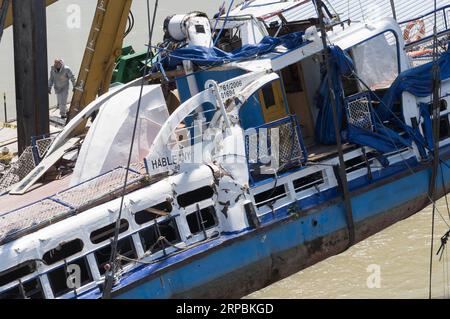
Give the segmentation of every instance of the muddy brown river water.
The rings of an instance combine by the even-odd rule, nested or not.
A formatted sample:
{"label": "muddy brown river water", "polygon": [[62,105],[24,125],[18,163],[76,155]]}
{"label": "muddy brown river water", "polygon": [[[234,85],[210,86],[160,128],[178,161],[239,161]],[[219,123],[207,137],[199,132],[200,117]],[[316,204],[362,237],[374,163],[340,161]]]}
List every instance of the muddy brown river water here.
{"label": "muddy brown river water", "polygon": [[[249,298],[428,298],[430,245],[432,212],[432,205],[405,220],[401,221],[361,242],[339,255],[331,257],[287,278],[246,297]],[[432,287],[432,298],[449,298],[449,288],[447,255],[445,252],[441,261],[435,254],[433,260]],[[440,244],[440,237],[449,229],[443,219],[449,224],[449,218],[444,197],[437,202],[437,206],[443,218],[436,213],[436,229],[434,238],[435,252]]]}

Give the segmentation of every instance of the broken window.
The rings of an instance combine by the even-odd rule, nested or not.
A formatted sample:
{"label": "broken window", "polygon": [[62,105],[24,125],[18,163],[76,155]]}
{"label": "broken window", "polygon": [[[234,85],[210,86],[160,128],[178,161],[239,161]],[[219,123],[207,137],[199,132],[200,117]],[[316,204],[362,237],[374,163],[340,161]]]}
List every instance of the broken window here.
{"label": "broken window", "polygon": [[182,194],[177,197],[178,204],[182,207],[186,207],[190,205],[194,204],[203,200],[211,198],[214,194],[213,188],[210,186],[205,186],[198,189]]}
{"label": "broken window", "polygon": [[257,208],[259,208],[272,202],[272,204],[276,201],[286,196],[286,190],[284,185],[280,185],[273,189],[268,190],[255,195],[254,197]]}
{"label": "broken window", "polygon": [[36,270],[37,266],[35,261],[26,261],[16,266],[6,270],[0,273],[0,286],[3,286],[14,281],[33,273]]}
{"label": "broken window", "polygon": [[293,181],[293,185],[296,192],[304,191],[305,190],[314,187],[316,187],[324,183],[323,171],[319,171],[306,176],[300,178]]}
{"label": "broken window", "polygon": [[359,169],[367,167],[367,164],[371,165],[370,164],[372,159],[376,158],[376,155],[370,152],[358,156],[350,159],[346,161],[345,162],[346,172],[349,173],[359,170]]}
{"label": "broken window", "polygon": [[48,278],[55,297],[61,296],[77,288],[77,289],[87,284],[92,281],[92,277],[91,273],[86,257],[82,257],[74,261],[69,262],[53,270],[48,273]]}
{"label": "broken window", "polygon": [[172,210],[172,206],[169,201],[165,201],[148,209],[140,211],[135,214],[135,220],[137,224],[141,225],[151,221],[159,217],[168,215]]}
{"label": "broken window", "polygon": [[[123,256],[127,258],[133,259],[137,259],[137,254],[133,243],[132,236],[127,237],[122,239],[117,242],[117,256]],[[97,263],[100,274],[104,275],[107,269],[107,264],[109,264],[111,256],[111,244],[98,250],[94,253]],[[123,266],[130,263],[130,260],[124,259],[120,259],[120,265]]]}
{"label": "broken window", "polygon": [[82,251],[84,245],[81,239],[76,239],[65,243],[62,243],[55,248],[50,250],[44,254],[43,259],[48,266],[62,260],[66,259],[71,256],[77,253]]}
{"label": "broken window", "polygon": [[17,286],[0,293],[0,300],[3,299],[43,299],[45,298],[39,278],[36,278],[31,280],[24,283],[21,283]]}
{"label": "broken window", "polygon": [[143,247],[145,252],[149,251],[153,254],[163,249],[180,242],[181,240],[176,222],[172,217],[166,220],[153,225],[143,230],[139,233]]}
{"label": "broken window", "polygon": [[399,70],[398,49],[397,40],[391,31],[388,31],[353,47],[352,51],[355,64],[355,67],[359,77],[369,86],[371,90],[384,89],[390,87],[392,83],[398,75]]}
{"label": "broken window", "polygon": [[[92,232],[90,236],[92,243],[97,244],[104,241],[114,237],[115,233],[116,224],[115,222],[113,223],[108,225]],[[127,220],[123,219],[120,222],[119,230],[119,234],[124,232],[129,229],[129,224]]]}
{"label": "broken window", "polygon": [[208,207],[200,210],[190,214],[186,216],[186,217],[190,231],[193,235],[197,234],[201,232],[217,226],[218,222],[216,212],[213,206]]}

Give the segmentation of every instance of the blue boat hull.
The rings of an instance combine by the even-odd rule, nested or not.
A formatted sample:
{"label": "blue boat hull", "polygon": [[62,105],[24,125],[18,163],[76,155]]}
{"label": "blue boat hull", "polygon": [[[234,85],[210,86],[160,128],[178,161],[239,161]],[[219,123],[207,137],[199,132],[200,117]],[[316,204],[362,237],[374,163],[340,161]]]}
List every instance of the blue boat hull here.
{"label": "blue boat hull", "polygon": [[[113,291],[113,298],[239,298],[299,271],[326,258],[346,250],[350,244],[343,201],[339,196],[306,208],[300,203],[282,208],[273,215],[284,216],[265,223],[259,228],[236,234],[224,235],[187,250],[158,263],[149,265],[142,265],[124,275]],[[416,163],[413,174],[405,169],[372,183],[353,187],[351,194],[355,228],[356,242],[363,240],[398,221],[408,217],[429,205],[428,188],[432,170],[430,164],[424,165]],[[439,196],[443,196],[450,185],[450,169],[442,164],[442,175],[440,168],[437,182]],[[100,290],[97,288],[78,297],[85,298],[97,298],[101,296]],[[450,160],[446,159],[446,165],[450,165]],[[443,179],[446,184],[443,188]]]}

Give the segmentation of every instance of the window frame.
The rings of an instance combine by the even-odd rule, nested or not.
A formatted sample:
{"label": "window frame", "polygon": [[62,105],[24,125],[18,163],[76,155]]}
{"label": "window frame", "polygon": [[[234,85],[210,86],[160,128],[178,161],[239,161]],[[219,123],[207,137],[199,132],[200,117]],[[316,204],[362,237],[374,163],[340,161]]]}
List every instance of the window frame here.
{"label": "window frame", "polygon": [[[379,36],[384,35],[388,33],[390,33],[394,36],[395,42],[397,61],[397,77],[399,76],[402,71],[402,66],[401,51],[398,34],[393,29],[389,28],[382,31],[374,35],[355,44],[345,50],[348,54],[348,51],[353,51],[354,48],[365,43],[370,41]],[[356,70],[356,74],[359,76],[358,70]],[[366,87],[365,89],[361,91],[367,91]],[[354,56],[352,53],[352,55],[354,61]]]}

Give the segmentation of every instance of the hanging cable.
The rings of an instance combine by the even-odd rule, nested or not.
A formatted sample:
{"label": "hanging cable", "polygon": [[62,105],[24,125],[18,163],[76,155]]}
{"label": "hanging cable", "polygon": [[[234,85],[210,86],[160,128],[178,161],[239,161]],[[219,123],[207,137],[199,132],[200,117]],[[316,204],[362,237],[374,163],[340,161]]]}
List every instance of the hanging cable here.
{"label": "hanging cable", "polygon": [[432,175],[430,181],[429,192],[430,196],[433,200],[432,217],[431,243],[430,252],[429,284],[429,300],[432,296],[432,276],[433,256],[434,242],[435,218],[436,204],[434,200],[435,199],[436,181],[437,171],[439,164],[439,131],[440,117],[439,94],[439,66],[437,62],[438,47],[437,36],[437,1],[434,0],[434,23],[433,56],[433,66],[432,70],[433,76],[433,93],[432,97],[433,113],[433,148],[434,146],[433,166]]}
{"label": "hanging cable", "polygon": [[[432,278],[432,268],[433,246],[435,213],[437,212],[446,225],[450,227],[449,223],[445,219],[437,207],[434,195],[429,193],[428,191],[427,196],[433,206],[432,219],[432,238],[430,260],[429,296],[431,299],[431,290],[432,286],[431,282]],[[441,163],[448,168],[445,162],[440,159],[439,150],[439,129],[435,124],[433,132],[433,137],[436,137],[435,141],[434,150],[438,150],[433,155],[433,159],[437,164]],[[382,105],[398,120],[399,120],[396,114],[391,111],[375,93],[367,85],[363,80],[359,78],[357,74],[353,71],[353,76],[374,95],[374,97],[380,101],[380,105]],[[450,220],[450,210],[447,198],[443,172],[441,164],[442,185],[445,195],[447,213]],[[439,89],[440,85],[439,83],[434,83],[433,95],[438,97],[438,98],[433,98],[433,102],[439,100]],[[403,154],[399,153],[403,161],[412,174],[415,172],[403,156]],[[441,240],[441,246],[438,252],[444,249],[447,242],[448,236],[444,237]],[[434,115],[433,119],[439,120],[439,105],[435,105],[433,110],[438,112],[438,115]],[[437,46],[435,44],[434,65],[437,65]],[[389,134],[387,134],[396,149],[399,151],[394,141]],[[373,112],[379,121],[381,122],[381,120],[376,112]],[[436,77],[435,73],[434,78],[440,79],[440,77]],[[432,182],[429,185],[436,184]],[[437,39],[437,34],[434,38]],[[382,126],[384,130],[386,127]],[[436,70],[432,71],[436,73]]]}
{"label": "hanging cable", "polygon": [[334,128],[337,148],[338,152],[339,164],[335,172],[336,177],[338,180],[338,184],[342,192],[345,210],[349,239],[349,247],[355,243],[355,231],[352,207],[351,202],[351,197],[348,184],[341,138],[339,130],[339,125],[337,113],[337,104],[331,76],[332,72],[329,54],[329,48],[327,42],[327,34],[324,19],[324,13],[322,9],[324,5],[322,0],[316,0],[317,9],[319,16],[319,22],[321,33],[322,42],[324,54],[324,59],[326,64],[326,68],[328,76],[328,88],[330,96]]}
{"label": "hanging cable", "polygon": [[[383,124],[382,127],[386,131],[388,140],[389,138],[398,153],[405,165],[410,172],[411,174],[415,174],[415,172],[404,157],[400,150],[395,143],[393,139],[388,133],[385,126]],[[358,81],[364,86],[365,86],[368,91],[379,101],[380,101],[380,105],[382,105],[386,108],[387,108],[384,104],[384,103],[378,96],[375,92],[371,90],[363,80],[358,77],[356,73],[352,73]],[[439,209],[436,206],[436,211],[443,221],[449,228],[450,226],[450,225],[445,219]],[[435,204],[435,200],[431,197],[429,193],[427,193],[427,197],[431,204]],[[377,112],[372,112],[380,123],[382,123],[382,121]],[[396,115],[390,110],[396,119],[400,121]],[[425,145],[421,145],[424,146],[425,148]],[[444,163],[445,165],[445,162],[441,162]],[[430,148],[429,151],[431,151]]]}
{"label": "hanging cable", "polygon": [[227,12],[222,26],[214,42],[213,47],[215,47],[220,38],[222,33],[225,28],[226,25],[228,21],[229,15],[233,6],[234,0],[231,0],[230,5]]}
{"label": "hanging cable", "polygon": [[[154,30],[154,28],[156,20],[156,16],[158,8],[159,0],[156,0],[153,15],[153,21],[152,19],[151,27],[149,33],[149,45],[150,51],[152,46],[152,41]],[[147,4],[147,18],[150,23],[151,16],[150,18],[149,4]],[[151,55],[150,66],[151,64],[151,70],[153,67],[153,54],[149,54]],[[148,60],[146,58],[146,64]],[[152,53],[152,51],[149,52]]]}
{"label": "hanging cable", "polygon": [[[111,298],[111,293],[117,267],[116,263],[117,253],[118,239],[120,227],[120,223],[123,210],[124,201],[128,179],[131,163],[137,129],[142,98],[145,81],[145,77],[148,71],[148,63],[146,63],[143,74],[137,106],[130,146],[130,147],[124,181],[122,189],[119,213],[116,221],[114,237],[111,246],[111,255],[109,260],[110,268],[105,275],[105,280],[102,298],[107,299]],[[149,44],[147,48],[146,61],[149,59],[151,50],[151,42],[158,4],[159,0],[156,0],[153,18],[153,22],[151,24],[150,11],[150,5],[149,0],[147,0],[147,14],[149,29]]]}
{"label": "hanging cable", "polygon": [[127,28],[124,34],[124,38],[128,36],[134,28],[135,22],[134,16],[131,10],[128,16],[128,23]]}
{"label": "hanging cable", "polygon": [[[444,297],[445,299],[448,282],[448,262],[447,245],[450,234],[450,230],[449,230],[440,238],[441,244],[437,251],[436,256],[439,256],[439,261],[441,262],[442,260],[443,270],[443,276],[444,280],[443,281],[444,293]],[[445,253],[445,259],[443,259],[444,255]]]}
{"label": "hanging cable", "polygon": [[365,15],[361,2],[361,0],[359,0],[359,4],[362,16],[364,22],[366,22]]}
{"label": "hanging cable", "polygon": [[[389,108],[385,104],[381,98],[359,77],[357,73],[353,70],[351,75],[363,85],[375,98],[375,99],[379,101],[381,106],[382,106],[392,115],[394,119],[400,123],[403,123],[401,119]],[[403,156],[399,149],[390,135],[386,134],[387,136],[393,144],[393,145],[407,167],[411,174],[414,174],[415,172]],[[445,219],[437,207],[436,206],[436,211],[447,226],[450,227],[450,225]],[[435,200],[431,198],[430,194],[427,192],[427,196],[431,204],[435,204]],[[380,123],[383,123],[377,112],[372,112]],[[439,162],[448,168],[450,168],[445,162],[440,159],[440,155],[438,158]],[[420,145],[424,147],[431,152],[432,150],[426,145]],[[351,66],[348,61],[345,60],[345,62],[351,70]],[[450,218],[449,206],[447,206],[448,213]],[[386,129],[383,124],[382,127],[385,131]]]}
{"label": "hanging cable", "polygon": [[220,7],[216,17],[214,18],[216,19],[215,24],[212,30],[213,35],[214,34],[217,28],[218,22],[219,22],[219,18],[223,13],[225,10],[226,1],[224,1]]}

